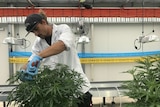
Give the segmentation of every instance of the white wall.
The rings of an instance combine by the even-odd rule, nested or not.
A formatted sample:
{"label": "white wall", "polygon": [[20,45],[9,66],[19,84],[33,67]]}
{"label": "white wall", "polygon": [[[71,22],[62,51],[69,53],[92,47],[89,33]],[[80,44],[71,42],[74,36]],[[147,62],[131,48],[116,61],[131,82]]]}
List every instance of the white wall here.
{"label": "white wall", "polygon": [[[91,41],[93,45],[90,47],[88,43],[86,46],[86,52],[103,53],[121,53],[138,52],[155,51],[160,50],[160,42],[157,42],[147,43],[142,46],[144,47],[139,50],[136,50],[134,46],[134,40],[139,36],[142,34],[142,24],[135,23],[131,24],[127,23],[126,24],[122,23],[120,24],[96,24],[94,25],[93,34],[93,38],[91,38]],[[93,81],[111,81],[126,80],[131,79],[131,76],[129,74],[125,74],[121,72],[134,68],[133,67],[136,63],[108,63],[106,64],[87,64],[86,67],[86,73],[92,82]],[[144,34],[148,34],[148,33],[152,32],[153,28],[153,24],[151,23],[149,24],[144,24]],[[154,28],[155,30],[155,34],[160,36],[160,29],[159,31],[160,25],[158,24],[156,24]],[[92,51],[91,48],[91,47],[92,47]]]}
{"label": "white wall", "polygon": [[6,37],[7,37],[8,33],[7,28],[7,24],[0,24],[0,27],[5,29],[1,31],[0,32],[0,84],[7,84],[6,81],[9,77],[9,68],[8,53],[8,45],[2,44],[3,39]]}
{"label": "white wall", "polygon": [[[31,52],[31,49],[33,44],[36,37],[33,33],[30,33],[26,38],[25,36],[27,33],[23,24],[18,24],[20,25],[16,25],[15,28],[15,29],[17,32],[15,32],[15,36],[18,32],[20,37],[21,38],[27,39],[26,40],[26,47],[24,46],[18,46],[18,44],[15,48],[15,51],[26,52]],[[16,64],[16,71],[18,71],[23,64]]]}
{"label": "white wall", "polygon": [[[127,24],[96,24],[94,28],[94,40],[92,41],[94,46],[93,51],[94,52],[105,52],[109,53],[118,52],[137,52],[134,47],[134,40],[139,36],[142,34],[142,25],[137,23],[129,24],[125,23]],[[160,48],[159,49],[160,42],[156,42],[158,43],[149,43],[143,46],[144,51],[150,51],[159,50]],[[144,34],[148,34],[148,33],[152,32],[153,29],[152,24],[145,24],[144,29],[145,27]],[[155,34],[159,35],[160,37],[160,32],[159,28],[160,26],[158,23],[155,27]],[[141,51],[143,50],[138,50]]]}
{"label": "white wall", "polygon": [[16,30],[15,35],[18,33],[19,33],[20,38],[23,38],[27,40],[26,44],[27,48],[24,48],[24,46],[16,46],[16,49],[14,50],[19,51],[30,52],[31,50],[31,48],[35,39],[36,35],[35,37],[33,33],[30,33],[26,38],[25,36],[27,33],[23,24],[18,24],[20,25],[15,25],[15,32]]}
{"label": "white wall", "polygon": [[[160,42],[155,42],[151,43],[145,44],[144,43],[143,50],[136,50],[134,47],[134,41],[136,38],[142,34],[142,24],[134,23],[120,23],[116,24],[110,23],[104,24],[100,24],[96,23],[98,24],[93,24],[93,33],[90,32],[89,38],[90,37],[92,37],[90,43],[85,45],[85,52],[104,53],[121,53],[149,51],[155,51],[160,50]],[[107,63],[105,64],[86,64],[85,68],[85,72],[90,80],[93,81],[111,81],[126,80],[131,79],[131,76],[127,74],[122,73],[122,72],[132,68],[136,63]],[[0,64],[1,70],[0,74],[1,76],[0,80],[0,84],[5,84],[5,80],[7,79],[9,74],[8,57],[8,49],[7,45],[0,44],[1,56]],[[17,46],[15,48],[16,51],[26,51],[26,52],[30,51],[32,45],[35,38],[36,37],[32,34],[31,34],[26,37],[26,39],[30,41],[31,45],[27,48],[23,50],[23,47]],[[26,33],[24,26],[24,25],[20,24],[19,25],[15,25],[15,35],[16,35],[18,31],[21,38],[25,38],[24,36]],[[153,24],[151,23],[149,24],[144,24],[144,34],[147,34],[153,31]],[[160,26],[159,23],[156,23],[154,28],[155,30],[155,34],[159,35],[160,37],[160,29],[159,31]],[[4,30],[6,31],[0,31],[0,36],[1,40],[6,37],[7,37],[7,29]],[[78,45],[78,51],[81,52],[81,45]],[[17,68],[16,69],[18,70],[21,64],[17,64],[16,66]],[[5,27],[8,25],[2,24],[1,25]]]}

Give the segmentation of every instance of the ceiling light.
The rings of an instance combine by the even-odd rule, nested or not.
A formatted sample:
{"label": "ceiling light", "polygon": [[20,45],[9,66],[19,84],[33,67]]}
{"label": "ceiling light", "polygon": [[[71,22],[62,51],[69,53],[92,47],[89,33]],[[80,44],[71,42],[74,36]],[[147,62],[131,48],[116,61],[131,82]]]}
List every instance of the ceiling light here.
{"label": "ceiling light", "polygon": [[85,0],[79,0],[80,3],[87,1]]}
{"label": "ceiling light", "polygon": [[[158,36],[154,34],[150,34],[150,35],[143,36],[139,36],[138,38],[134,40],[134,46],[136,50],[137,48],[137,50],[141,49],[141,46],[142,48],[144,43],[154,42],[158,42],[159,41],[159,37]],[[140,43],[139,44],[139,46],[136,45],[136,42]]]}
{"label": "ceiling light", "polygon": [[140,36],[138,39],[139,42],[142,43],[155,42],[159,41],[159,37],[156,35],[153,34],[145,36]]}

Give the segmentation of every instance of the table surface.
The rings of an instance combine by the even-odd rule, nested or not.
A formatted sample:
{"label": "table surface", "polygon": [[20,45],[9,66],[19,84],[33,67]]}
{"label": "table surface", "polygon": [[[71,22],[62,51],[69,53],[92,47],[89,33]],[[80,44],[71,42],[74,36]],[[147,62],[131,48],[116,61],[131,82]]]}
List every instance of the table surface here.
{"label": "table surface", "polygon": [[[121,86],[123,82],[124,81],[105,81],[101,82],[91,82],[92,89],[91,87],[90,92],[92,93],[93,97],[116,97],[116,96],[118,97],[122,95],[124,90],[125,92],[126,90],[121,87]],[[15,85],[0,85],[0,101],[6,101],[7,99],[8,94],[17,86]]]}

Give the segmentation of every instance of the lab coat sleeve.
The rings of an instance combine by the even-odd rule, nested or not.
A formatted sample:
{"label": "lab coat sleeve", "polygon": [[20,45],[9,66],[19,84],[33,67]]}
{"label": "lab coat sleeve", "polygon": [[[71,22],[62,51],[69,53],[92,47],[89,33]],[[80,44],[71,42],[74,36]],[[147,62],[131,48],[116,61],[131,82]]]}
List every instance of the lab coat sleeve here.
{"label": "lab coat sleeve", "polygon": [[63,28],[62,32],[59,38],[59,40],[63,41],[66,47],[67,52],[69,49],[70,51],[70,49],[75,41],[74,42],[74,37],[70,27],[68,25],[64,25]]}
{"label": "lab coat sleeve", "polygon": [[39,47],[40,43],[39,45],[40,41],[39,43],[40,39],[38,36],[34,42],[33,46],[32,47],[32,51],[31,49],[32,54],[29,58],[28,61],[29,61],[36,55],[40,52],[40,45]]}

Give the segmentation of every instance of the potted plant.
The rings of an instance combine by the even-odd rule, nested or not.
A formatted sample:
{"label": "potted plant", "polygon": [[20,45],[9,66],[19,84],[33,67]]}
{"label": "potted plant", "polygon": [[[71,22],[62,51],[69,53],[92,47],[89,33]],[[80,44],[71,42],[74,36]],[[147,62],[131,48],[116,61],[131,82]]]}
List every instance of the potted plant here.
{"label": "potted plant", "polygon": [[23,81],[19,81],[20,76],[22,76],[22,74],[18,72],[12,77],[8,79],[10,85],[18,82],[18,85],[13,89],[9,95],[8,100],[8,104],[11,104],[12,102],[16,105],[19,105],[19,107],[76,107],[79,100],[77,98],[82,96],[80,89],[84,82],[79,73],[78,73],[73,70],[69,69],[70,68],[66,65],[61,64],[57,64],[55,69],[51,70],[50,68],[45,66],[43,69],[40,69],[38,75],[34,76],[33,79],[34,80],[27,81],[21,82]]}
{"label": "potted plant", "polygon": [[133,78],[133,80],[127,81],[123,83],[122,87],[123,87],[129,91],[124,92],[124,95],[126,95],[130,97],[131,98],[136,99],[134,100],[136,101],[131,104],[126,104],[122,107],[160,107],[160,55],[156,55],[152,56],[142,57],[140,61],[139,59],[137,62],[138,64],[132,69],[124,72],[131,74]]}

